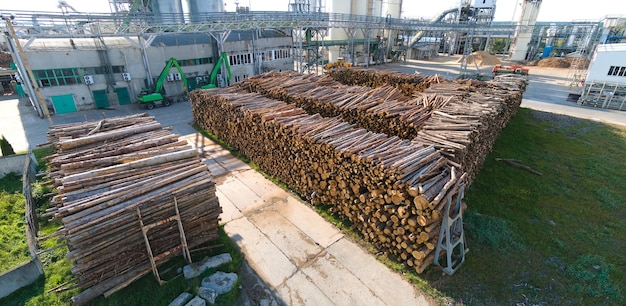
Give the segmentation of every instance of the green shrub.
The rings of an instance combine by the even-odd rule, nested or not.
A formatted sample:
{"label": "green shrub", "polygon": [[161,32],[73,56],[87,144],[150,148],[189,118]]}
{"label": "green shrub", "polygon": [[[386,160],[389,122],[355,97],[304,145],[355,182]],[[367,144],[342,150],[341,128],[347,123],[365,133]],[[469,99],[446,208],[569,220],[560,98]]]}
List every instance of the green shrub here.
{"label": "green shrub", "polygon": [[4,134],[1,138],[0,136],[0,149],[2,153],[3,156],[15,155],[15,152],[12,146],[4,136]]}

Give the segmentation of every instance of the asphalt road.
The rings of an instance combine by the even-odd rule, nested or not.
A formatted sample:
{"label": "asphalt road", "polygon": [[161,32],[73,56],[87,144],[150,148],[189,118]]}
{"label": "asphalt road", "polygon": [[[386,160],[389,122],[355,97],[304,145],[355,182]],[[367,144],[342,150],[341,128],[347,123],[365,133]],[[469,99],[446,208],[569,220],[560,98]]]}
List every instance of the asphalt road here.
{"label": "asphalt road", "polygon": [[[569,87],[568,75],[569,69],[530,67],[529,79],[529,85],[526,90],[521,106],[537,110],[619,125],[626,126],[626,111],[611,110],[578,105],[574,102],[566,102],[568,94],[578,91],[580,87]],[[458,62],[459,56],[441,56],[432,61],[421,61],[413,60],[388,64],[384,66],[371,66],[371,68],[378,69],[393,70],[411,74],[418,72],[428,75],[439,74],[447,78],[455,78],[460,74],[461,66]],[[481,66],[478,71],[483,75],[490,77],[492,66]],[[468,73],[477,73],[475,67],[471,65],[468,68]]]}

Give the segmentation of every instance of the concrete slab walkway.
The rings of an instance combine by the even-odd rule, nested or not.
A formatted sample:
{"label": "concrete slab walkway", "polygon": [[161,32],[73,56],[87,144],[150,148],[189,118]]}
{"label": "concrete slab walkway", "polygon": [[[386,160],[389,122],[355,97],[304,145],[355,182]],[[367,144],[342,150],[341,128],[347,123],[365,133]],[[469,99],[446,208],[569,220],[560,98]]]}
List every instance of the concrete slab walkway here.
{"label": "concrete slab walkway", "polygon": [[217,185],[217,192],[223,211],[221,218],[226,232],[241,249],[249,265],[276,295],[279,302],[289,305],[427,305],[431,304],[425,295],[399,275],[385,266],[301,201],[282,189],[214,143],[198,134],[191,134],[183,137],[206,154],[206,163],[214,174]]}

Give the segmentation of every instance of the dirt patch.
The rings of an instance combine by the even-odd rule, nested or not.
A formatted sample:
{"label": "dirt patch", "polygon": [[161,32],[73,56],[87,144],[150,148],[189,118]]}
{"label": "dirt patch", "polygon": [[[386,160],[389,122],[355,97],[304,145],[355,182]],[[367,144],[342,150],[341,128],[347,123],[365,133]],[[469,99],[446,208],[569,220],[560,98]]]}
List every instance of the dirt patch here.
{"label": "dirt patch", "polygon": [[10,62],[14,61],[13,60],[11,54],[6,52],[0,52],[0,68],[10,68]]}
{"label": "dirt patch", "polygon": [[586,120],[578,118],[565,115],[547,112],[539,111],[533,111],[532,114],[534,118],[540,121],[552,123],[556,124],[555,129],[563,130],[571,128],[580,124]]}
{"label": "dirt patch", "polygon": [[546,132],[556,132],[560,131],[565,132],[565,136],[569,138],[576,138],[594,130],[599,127],[598,123],[587,121],[589,120],[558,114],[539,111],[533,111],[532,114],[534,118],[540,121],[554,124],[556,126],[546,129]]}
{"label": "dirt patch", "polygon": [[[477,51],[468,55],[468,64],[472,64],[470,65],[476,64],[480,66],[487,65],[494,65],[501,64],[501,61],[495,56],[490,54],[490,53],[483,51]],[[457,62],[461,62],[464,58],[460,58]]]}
{"label": "dirt patch", "polygon": [[269,285],[263,282],[249,266],[244,261],[244,264],[238,272],[239,278],[241,283],[239,294],[235,302],[235,305],[242,305],[259,306],[264,305],[273,306],[282,305],[285,303],[277,298],[277,294],[269,288]]}

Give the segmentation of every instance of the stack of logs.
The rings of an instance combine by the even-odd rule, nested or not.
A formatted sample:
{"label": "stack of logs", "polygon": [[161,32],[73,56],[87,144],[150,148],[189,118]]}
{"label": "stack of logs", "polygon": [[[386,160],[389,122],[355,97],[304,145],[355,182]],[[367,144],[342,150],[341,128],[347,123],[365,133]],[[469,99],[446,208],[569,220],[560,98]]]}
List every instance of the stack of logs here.
{"label": "stack of logs", "polygon": [[250,92],[258,92],[270,98],[296,104],[311,114],[317,113],[326,117],[340,116],[346,121],[371,131],[400,137],[404,139],[412,139],[417,136],[423,125],[430,117],[434,109],[438,109],[449,102],[450,98],[437,95],[420,95],[414,98],[407,96],[394,87],[387,85],[374,88],[344,85],[328,77],[300,74],[293,72],[271,72],[246,79],[238,86]]}
{"label": "stack of logs", "polygon": [[313,204],[331,204],[331,210],[349,219],[357,230],[380,250],[393,255],[420,272],[433,262],[444,206],[448,198],[456,196],[460,187],[466,179],[466,175],[451,165],[433,145],[372,132],[342,121],[339,117],[327,118],[318,114],[310,115],[294,105],[266,98],[256,93],[246,93],[231,89],[213,89],[204,91],[195,91],[190,95],[195,122],[242,152],[266,172],[276,177]]}
{"label": "stack of logs", "polygon": [[[98,121],[52,126],[47,134],[48,140],[57,150],[49,159],[51,170],[48,175],[53,181],[58,193],[52,200],[53,207],[48,210],[46,214],[62,221],[63,227],[55,234],[64,236],[69,249],[68,258],[74,261],[72,272],[83,291],[72,299],[75,304],[83,304],[101,294],[109,295],[151,271],[151,265],[138,217],[138,207],[143,223],[147,225],[176,215],[175,203],[177,205],[189,248],[217,239],[218,218],[221,211],[215,192],[215,185],[206,165],[201,163],[198,152],[147,115],[141,114]],[[147,234],[157,265],[182,254],[181,240],[177,222],[165,222],[149,230]]]}
{"label": "stack of logs", "polygon": [[429,76],[418,74],[410,75],[394,71],[385,71],[363,68],[336,68],[329,71],[328,75],[335,80],[347,85],[356,85],[374,88],[385,86],[392,86],[402,91],[403,94],[410,97],[419,92],[423,91],[434,83],[439,83],[440,79],[438,75]]}
{"label": "stack of logs", "polygon": [[518,75],[508,75],[496,76],[494,80],[485,82],[476,80],[467,80],[453,81],[437,78],[436,81],[430,81],[436,76],[426,77],[419,75],[405,75],[395,72],[383,72],[370,69],[352,68],[340,68],[329,71],[329,75],[335,80],[343,84],[377,87],[383,87],[389,85],[402,88],[404,93],[419,97],[424,95],[445,98],[446,103],[436,105],[431,110],[427,119],[419,128],[416,137],[409,138],[434,145],[469,174],[470,182],[481,167],[486,156],[490,151],[497,137],[521,103],[523,93],[527,84],[526,77]]}
{"label": "stack of logs", "polygon": [[394,255],[420,272],[433,261],[444,204],[449,199],[455,200],[460,186],[469,182],[486,157],[499,133],[519,106],[527,81],[517,76],[502,76],[488,82],[476,81],[454,81],[417,75],[402,75],[398,73],[381,73],[370,70],[341,68],[330,73],[333,78],[298,74],[293,72],[267,73],[247,79],[234,88],[195,92],[191,95],[192,109],[196,123],[232,145],[254,161],[265,171],[278,178],[314,204],[331,204],[331,210],[348,218],[361,233],[381,251]]}
{"label": "stack of logs", "polygon": [[452,98],[450,102],[433,112],[431,116],[425,123],[415,140],[434,145],[453,161],[461,165],[462,169],[467,172],[471,181],[482,165],[487,155],[491,150],[499,134],[519,107],[527,83],[523,76],[511,75],[502,75],[489,82],[474,81],[444,82],[436,84],[425,90],[424,94],[444,95]]}
{"label": "stack of logs", "polygon": [[[312,75],[304,75],[293,72],[267,73],[244,80],[238,87],[247,91],[260,93],[270,98],[292,103],[312,114],[319,114],[327,117],[340,116],[346,121],[371,131],[432,144],[472,178],[480,167],[500,132],[519,106],[527,81],[521,76],[499,76],[492,81],[486,82],[474,80],[454,81],[418,75],[402,75],[398,73],[380,72],[380,77],[375,71],[356,68],[339,68],[330,73],[334,79]],[[404,81],[416,90],[412,98],[400,93],[397,88],[409,88],[398,85]],[[356,86],[349,86],[353,84],[377,86],[375,88]]]}

